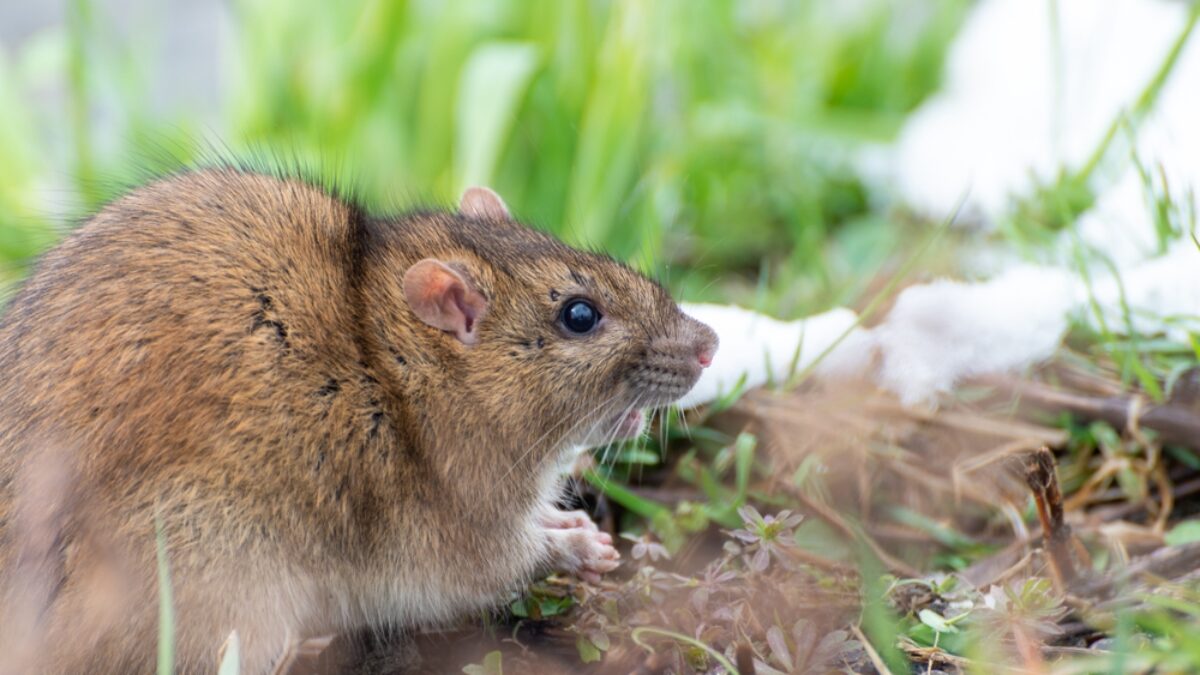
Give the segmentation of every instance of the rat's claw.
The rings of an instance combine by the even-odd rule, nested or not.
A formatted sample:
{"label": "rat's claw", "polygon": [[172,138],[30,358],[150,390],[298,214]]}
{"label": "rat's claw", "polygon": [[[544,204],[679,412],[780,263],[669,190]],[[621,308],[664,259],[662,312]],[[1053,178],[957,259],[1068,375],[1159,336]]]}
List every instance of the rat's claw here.
{"label": "rat's claw", "polygon": [[556,553],[556,565],[563,571],[574,574],[586,581],[596,584],[600,579],[600,575],[615,570],[619,564],[620,555],[612,544],[612,538],[608,533],[600,532],[593,523],[591,527],[579,527],[567,529],[557,528],[549,528],[545,530]]}
{"label": "rat's claw", "polygon": [[612,539],[607,533],[599,532],[593,532],[588,543],[587,555],[583,562],[582,567],[584,571],[600,574],[612,571],[619,565],[620,554],[612,545]]}

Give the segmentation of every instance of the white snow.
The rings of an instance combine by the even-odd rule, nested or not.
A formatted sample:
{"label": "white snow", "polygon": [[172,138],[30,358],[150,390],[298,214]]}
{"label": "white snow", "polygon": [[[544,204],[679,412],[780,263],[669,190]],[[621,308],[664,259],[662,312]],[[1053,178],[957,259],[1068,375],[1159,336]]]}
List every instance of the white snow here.
{"label": "white snow", "polygon": [[[1080,169],[1088,160],[1115,119],[1132,108],[1186,23],[1187,3],[1164,0],[1061,0],[1051,3],[1022,0],[984,0],[972,12],[950,51],[944,87],[910,117],[896,145],[895,177],[901,200],[939,219],[951,211],[965,193],[967,215],[993,224],[1007,212],[1015,196],[1028,194],[1036,181],[1051,183],[1061,167]],[[1122,129],[1117,148],[1128,148],[1129,135],[1136,134],[1137,155],[1146,167],[1162,164],[1177,185],[1200,183],[1200,126],[1194,122],[1200,102],[1200,49],[1194,36],[1186,45],[1155,106],[1136,130]],[[1149,252],[1153,233],[1139,178],[1130,160],[1101,174],[1100,203],[1080,224],[1084,239],[1120,259]],[[1057,30],[1050,10],[1058,6]]]}
{"label": "white snow", "polygon": [[943,280],[903,290],[885,321],[872,331],[880,363],[875,379],[880,385],[896,393],[907,405],[929,402],[936,394],[948,392],[962,377],[1015,370],[1053,355],[1067,327],[1068,312],[1076,305],[1077,292],[1070,275],[1052,269],[1024,267],[1014,269],[990,281],[975,284]]}
{"label": "white snow", "polygon": [[[740,307],[709,304],[682,304],[682,309],[691,316],[707,324],[717,332],[721,344],[712,362],[697,384],[677,405],[686,408],[715,400],[732,391],[745,374],[747,388],[763,385],[770,381],[785,382],[793,372],[805,369],[840,338],[854,327],[857,317],[853,311],[841,308],[793,322],[784,322]],[[833,358],[828,363],[837,363],[839,359]]]}
{"label": "white snow", "polygon": [[[886,320],[873,329],[856,328],[857,316],[850,310],[842,308],[794,322],[783,322],[738,307],[684,304],[684,311],[714,328],[722,341],[712,365],[679,405],[685,408],[712,401],[735,388],[744,376],[746,387],[787,381],[798,350],[797,372],[823,357],[812,372],[822,378],[866,377],[897,394],[907,404],[928,404],[964,377],[1019,368],[1053,354],[1067,325],[1066,315],[1079,295],[1071,277],[1054,270],[1020,268],[987,283],[971,284],[945,280],[909,288],[902,292]],[[1007,320],[1024,300],[1045,293],[1064,299],[1056,305],[1041,304],[1037,313],[1026,313],[1020,323]]]}
{"label": "white snow", "polygon": [[1182,241],[1166,255],[1123,270],[1120,277],[1094,270],[1090,288],[1080,275],[1071,270],[1026,265],[1012,268],[991,280],[975,283],[945,280],[910,287],[901,292],[888,316],[872,329],[856,328],[857,316],[849,309],[841,308],[793,322],[780,321],[749,310],[731,306],[683,304],[684,311],[714,328],[722,341],[712,365],[678,405],[685,408],[713,401],[735,388],[744,376],[745,388],[786,381],[793,370],[804,370],[821,356],[812,373],[828,380],[866,377],[910,405],[931,405],[965,378],[1018,371],[1054,355],[1073,315],[1093,322],[1091,301],[1101,308],[1108,329],[1119,334],[1128,333],[1127,316],[1134,331],[1154,333],[1164,328],[1168,337],[1181,341],[1200,327],[1200,252],[1191,241]]}

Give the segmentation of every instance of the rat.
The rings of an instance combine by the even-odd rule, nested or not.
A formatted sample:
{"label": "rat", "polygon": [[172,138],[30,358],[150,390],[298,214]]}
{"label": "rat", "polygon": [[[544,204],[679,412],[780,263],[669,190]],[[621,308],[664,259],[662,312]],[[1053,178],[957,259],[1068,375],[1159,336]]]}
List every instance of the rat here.
{"label": "rat", "polygon": [[142,185],[103,208],[42,258],[6,311],[0,330],[0,586],[7,618],[2,672],[152,673],[159,634],[160,582],[168,581],[175,633],[175,673],[214,673],[224,642],[236,630],[244,673],[266,673],[288,648],[308,639],[360,630],[436,626],[493,607],[521,584],[554,570],[593,582],[619,564],[612,540],[583,513],[559,509],[560,467],[572,448],[641,434],[648,409],[668,405],[690,389],[718,346],[713,330],[682,312],[663,287],[610,257],[575,249],[514,219],[500,197],[486,188],[467,189],[456,211],[427,210],[377,217],[341,194],[296,177],[223,166],[185,171]]}

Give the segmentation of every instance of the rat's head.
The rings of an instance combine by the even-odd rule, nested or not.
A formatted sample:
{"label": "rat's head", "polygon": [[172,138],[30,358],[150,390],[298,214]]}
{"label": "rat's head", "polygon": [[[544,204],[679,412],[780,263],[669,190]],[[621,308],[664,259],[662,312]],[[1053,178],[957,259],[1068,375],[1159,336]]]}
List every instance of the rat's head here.
{"label": "rat's head", "polygon": [[446,342],[462,365],[456,386],[495,415],[523,421],[523,430],[542,436],[551,444],[600,442],[635,435],[643,429],[643,409],[664,406],[680,398],[693,386],[717,348],[716,334],[707,326],[684,314],[663,287],[607,256],[580,251],[513,221],[499,196],[483,188],[472,188],[463,196],[459,216],[448,224],[446,255],[421,259],[404,274],[404,295],[415,317],[437,331],[433,337]]}

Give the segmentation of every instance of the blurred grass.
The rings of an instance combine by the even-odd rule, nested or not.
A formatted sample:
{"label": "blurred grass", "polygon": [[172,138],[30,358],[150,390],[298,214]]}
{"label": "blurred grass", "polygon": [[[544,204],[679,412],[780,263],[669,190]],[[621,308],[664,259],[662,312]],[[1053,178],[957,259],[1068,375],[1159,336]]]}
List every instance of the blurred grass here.
{"label": "blurred grass", "polygon": [[[780,2],[773,0],[515,2],[496,0],[450,3],[367,0],[339,3],[239,0],[230,4],[232,35],[223,58],[223,85],[210,128],[203,110],[156,112],[149,107],[153,40],[126,38],[116,30],[112,1],[71,0],[67,25],[38,35],[0,65],[0,262],[19,275],[22,263],[54,240],[56,216],[93,210],[163,157],[194,162],[212,144],[240,156],[263,150],[350,183],[376,209],[422,202],[450,203],[467,184],[491,184],[524,217],[579,244],[601,247],[658,274],[690,298],[753,298],[756,278],[771,279],[771,307],[786,314],[846,299],[847,289],[872,274],[896,242],[851,159],[858,150],[893,137],[903,119],[938,83],[944,51],[967,6],[966,0]],[[102,114],[117,121],[100,137],[96,121]],[[745,285],[711,284],[717,279],[747,278]],[[59,87],[65,96],[38,96]],[[151,18],[169,22],[170,11]]]}

